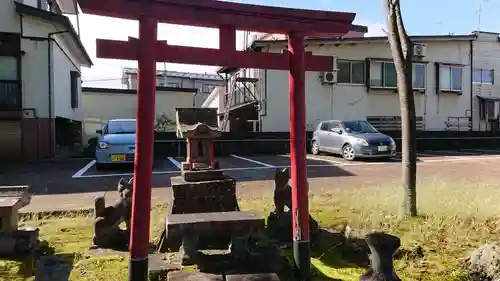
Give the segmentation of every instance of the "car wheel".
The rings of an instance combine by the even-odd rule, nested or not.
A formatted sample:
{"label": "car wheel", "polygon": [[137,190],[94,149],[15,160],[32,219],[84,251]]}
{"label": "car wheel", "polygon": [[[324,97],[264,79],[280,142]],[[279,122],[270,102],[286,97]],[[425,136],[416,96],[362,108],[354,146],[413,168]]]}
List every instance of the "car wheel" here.
{"label": "car wheel", "polygon": [[342,149],[342,156],[345,160],[352,161],[355,159],[355,152],[353,148],[350,144],[346,144]]}
{"label": "car wheel", "polygon": [[314,141],[312,142],[311,151],[313,155],[318,155],[320,153],[319,146],[319,145],[317,141]]}

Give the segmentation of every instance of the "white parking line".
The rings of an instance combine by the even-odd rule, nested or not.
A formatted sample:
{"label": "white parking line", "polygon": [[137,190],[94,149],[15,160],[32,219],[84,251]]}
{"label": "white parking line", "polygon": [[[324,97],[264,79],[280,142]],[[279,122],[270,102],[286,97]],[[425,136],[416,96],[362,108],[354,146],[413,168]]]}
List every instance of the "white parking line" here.
{"label": "white parking line", "polygon": [[[128,176],[132,176],[134,175],[133,171],[132,173],[119,173],[101,174],[97,174],[83,175],[76,178],[90,178],[109,177]],[[178,174],[181,172],[179,171],[155,171],[157,172],[152,172],[153,175],[164,174]]]}
{"label": "white parking line", "polygon": [[[333,164],[340,165],[351,165],[355,163],[346,163],[338,161],[327,159],[326,159],[312,155],[306,155],[307,159],[318,161],[322,161]],[[287,157],[290,157],[288,154]],[[308,166],[310,166],[309,164]]]}
{"label": "white parking line", "polygon": [[243,160],[256,164],[266,167],[271,168],[276,168],[276,166],[265,163],[251,159],[243,157],[237,155],[231,154],[231,157],[237,158],[238,159]]}
{"label": "white parking line", "polygon": [[83,174],[93,166],[96,162],[96,160],[93,160],[90,162],[85,166],[74,174],[73,174],[72,178],[78,178],[82,177]]}
{"label": "white parking line", "polygon": [[178,161],[172,157],[167,157],[168,160],[180,170],[181,169],[181,165],[179,161]]}

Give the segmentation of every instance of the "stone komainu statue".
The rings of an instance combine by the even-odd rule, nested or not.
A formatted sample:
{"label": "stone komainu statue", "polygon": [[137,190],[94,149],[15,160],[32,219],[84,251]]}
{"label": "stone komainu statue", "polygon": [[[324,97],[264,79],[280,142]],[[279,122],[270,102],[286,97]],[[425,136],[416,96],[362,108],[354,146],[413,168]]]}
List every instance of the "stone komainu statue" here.
{"label": "stone komainu statue", "polygon": [[402,281],[396,274],[393,264],[394,255],[400,246],[402,241],[398,237],[388,234],[380,232],[374,232],[367,235],[365,239],[371,253],[370,255],[371,267],[365,274],[360,277],[359,281]]}
{"label": "stone komainu statue", "polygon": [[[103,248],[126,249],[129,243],[131,214],[132,208],[132,197],[133,177],[128,181],[121,178],[117,186],[117,190],[120,195],[120,199],[113,205],[106,207],[105,199],[103,196],[95,198],[94,215],[94,229],[93,244],[98,247]],[[123,221],[125,224],[125,229],[121,229],[120,225]]]}
{"label": "stone komainu statue", "polygon": [[290,172],[289,168],[277,168],[275,172],[275,184],[274,197],[275,213],[278,215],[282,214],[285,210],[286,206],[291,212],[292,206],[292,191],[291,187],[288,183],[290,178]]}
{"label": "stone komainu statue", "polygon": [[[292,220],[293,222],[292,213],[292,188],[288,183],[290,179],[290,168],[278,168],[275,172],[274,181],[275,179],[274,202],[275,208],[273,212],[271,212],[268,218],[268,228],[270,236],[282,242],[291,242],[292,238]],[[314,238],[318,232],[319,226],[316,220],[311,216],[309,216],[311,238]],[[284,210],[286,206],[288,210]]]}

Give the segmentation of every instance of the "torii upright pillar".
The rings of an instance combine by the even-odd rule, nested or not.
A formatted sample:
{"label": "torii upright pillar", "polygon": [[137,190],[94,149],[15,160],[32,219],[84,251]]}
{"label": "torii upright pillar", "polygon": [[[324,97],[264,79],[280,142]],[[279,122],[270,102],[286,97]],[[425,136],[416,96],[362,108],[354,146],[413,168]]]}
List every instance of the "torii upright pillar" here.
{"label": "torii upright pillar", "polygon": [[139,19],[139,36],[137,57],[139,70],[138,77],[137,104],[137,131],[134,173],[131,227],[130,250],[129,281],[143,281],[148,280],[148,258],[149,240],[151,197],[154,130],[155,106],[156,84],[156,57],[157,35],[157,20],[149,17],[141,16]]}
{"label": "torii upright pillar", "polygon": [[290,122],[290,148],[291,170],[292,192],[292,214],[293,246],[294,260],[300,275],[300,280],[309,280],[310,260],[309,225],[308,194],[306,153],[306,128],[305,67],[305,51],[304,34],[299,32],[288,33],[289,73]]}

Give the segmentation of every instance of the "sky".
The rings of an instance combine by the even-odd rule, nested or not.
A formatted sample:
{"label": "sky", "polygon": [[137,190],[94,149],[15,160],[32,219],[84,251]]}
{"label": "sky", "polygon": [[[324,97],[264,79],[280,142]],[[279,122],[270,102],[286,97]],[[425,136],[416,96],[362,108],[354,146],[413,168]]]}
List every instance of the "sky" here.
{"label": "sky", "polygon": [[[500,19],[497,15],[500,10],[500,0],[401,0],[403,17],[406,28],[410,35],[438,34],[468,34],[477,29],[492,32],[500,32]],[[134,21],[108,18],[85,14],[79,14],[81,37],[82,41],[94,63],[94,67],[82,69],[84,86],[89,87],[122,88],[120,79],[122,67],[137,67],[137,63],[132,61],[122,61],[106,59],[97,59],[95,55],[95,42],[96,38],[105,39],[126,40],[129,36],[138,37],[138,23]],[[366,25],[369,30],[367,36],[380,36],[385,35],[385,25],[386,19],[383,7],[383,0],[307,0],[230,0],[234,2],[295,8],[349,12],[356,13],[355,24]],[[212,29],[195,27],[159,24],[158,35],[158,40],[168,40],[169,44],[174,45],[214,48],[218,48],[218,29]],[[157,66],[161,70],[197,72],[214,72],[218,67],[162,63]],[[242,32],[237,33],[237,48],[241,49],[244,41]],[[75,16],[69,16],[75,24]]]}

